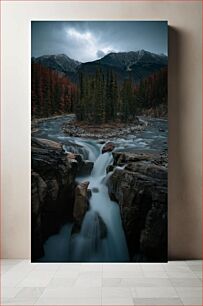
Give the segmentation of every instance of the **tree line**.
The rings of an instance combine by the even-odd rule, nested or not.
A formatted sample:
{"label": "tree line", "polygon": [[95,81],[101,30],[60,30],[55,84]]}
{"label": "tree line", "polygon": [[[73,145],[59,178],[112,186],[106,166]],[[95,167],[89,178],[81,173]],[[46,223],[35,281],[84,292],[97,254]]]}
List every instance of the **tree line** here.
{"label": "tree line", "polygon": [[32,117],[37,117],[37,118],[50,116],[73,112],[74,106],[76,102],[77,96],[77,86],[71,83],[67,77],[62,73],[47,68],[37,63],[32,63],[31,70],[31,97],[32,113]]}
{"label": "tree line", "polygon": [[167,69],[164,68],[145,79],[141,80],[139,84],[134,85],[129,71],[129,78],[125,80],[120,84],[117,79],[116,74],[110,69],[106,74],[100,69],[97,70],[95,75],[89,75],[84,73],[80,73],[79,82],[79,93],[77,101],[76,99],[75,111],[78,121],[85,121],[95,123],[102,123],[119,120],[123,122],[127,122],[133,120],[136,115],[143,114],[145,111],[150,109],[155,110],[162,106],[167,107]]}
{"label": "tree line", "polygon": [[31,87],[32,117],[38,118],[74,112],[78,120],[99,124],[114,121],[118,121],[126,122],[134,120],[135,116],[147,113],[147,110],[152,110],[152,114],[156,110],[163,108],[167,111],[167,69],[164,68],[145,79],[141,80],[137,85],[132,80],[130,72],[128,79],[124,80],[122,83],[118,81],[116,74],[111,70],[105,72],[101,69],[97,69],[96,73],[92,75],[82,72],[79,75],[78,85],[74,84],[68,79],[66,75],[45,67],[37,63],[32,63],[31,74]]}

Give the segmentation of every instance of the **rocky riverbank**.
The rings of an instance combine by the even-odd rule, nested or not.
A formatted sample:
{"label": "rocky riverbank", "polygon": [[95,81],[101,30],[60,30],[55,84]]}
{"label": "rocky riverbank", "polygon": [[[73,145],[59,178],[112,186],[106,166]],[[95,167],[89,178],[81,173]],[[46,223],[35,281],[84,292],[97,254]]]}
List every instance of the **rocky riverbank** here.
{"label": "rocky riverbank", "polygon": [[166,154],[161,154],[142,151],[141,150],[132,153],[122,152],[113,152],[114,162],[107,171],[113,171],[108,181],[108,188],[111,199],[117,202],[120,207],[121,215],[128,246],[131,261],[167,261],[167,164],[168,162]]}
{"label": "rocky riverbank", "polygon": [[133,122],[126,124],[117,122],[109,124],[108,123],[104,124],[97,125],[95,124],[90,124],[82,122],[79,122],[75,120],[70,121],[65,124],[64,123],[63,130],[64,134],[68,136],[96,139],[104,140],[104,143],[107,139],[111,139],[120,137],[124,137],[130,134],[135,134],[145,129],[148,123],[145,121],[137,117]]}

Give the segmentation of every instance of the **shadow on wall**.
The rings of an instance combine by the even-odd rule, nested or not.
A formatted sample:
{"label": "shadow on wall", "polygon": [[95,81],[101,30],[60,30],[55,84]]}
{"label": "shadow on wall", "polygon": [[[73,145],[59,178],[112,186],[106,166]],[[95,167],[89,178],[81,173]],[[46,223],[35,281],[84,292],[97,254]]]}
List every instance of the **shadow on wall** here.
{"label": "shadow on wall", "polygon": [[[198,192],[198,186],[194,183],[199,181],[199,177],[195,170],[199,165],[194,166],[194,152],[195,148],[192,147],[193,141],[188,134],[188,125],[191,125],[190,130],[194,129],[193,124],[197,118],[192,118],[191,107],[185,99],[185,87],[187,83],[185,79],[183,81],[185,60],[184,54],[186,37],[183,36],[189,33],[185,33],[173,27],[169,27],[169,46],[168,79],[168,104],[169,108],[168,112],[169,124],[169,170],[168,209],[169,213],[168,234],[168,239],[169,243],[168,252],[169,260],[179,259],[183,259],[183,253],[185,258],[197,259],[201,257],[201,218],[200,214],[201,208],[201,204]],[[198,103],[198,101],[191,101],[191,103]],[[195,197],[194,192],[197,193]]]}

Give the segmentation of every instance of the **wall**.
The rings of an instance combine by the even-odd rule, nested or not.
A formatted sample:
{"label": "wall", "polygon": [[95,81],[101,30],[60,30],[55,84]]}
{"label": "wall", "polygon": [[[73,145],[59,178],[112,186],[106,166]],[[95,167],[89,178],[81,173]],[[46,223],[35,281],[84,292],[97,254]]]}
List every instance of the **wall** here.
{"label": "wall", "polygon": [[30,258],[30,252],[30,111],[30,96],[29,92],[30,72],[30,20],[34,20],[103,19],[123,19],[168,20],[170,26],[169,31],[169,258],[173,259],[196,258],[201,258],[201,129],[201,56],[202,52],[201,37],[201,2],[195,1],[128,1],[119,2],[103,1],[99,2],[55,1],[5,1],[1,3],[2,9],[2,145],[2,196],[1,215],[2,219],[1,228],[2,258]]}

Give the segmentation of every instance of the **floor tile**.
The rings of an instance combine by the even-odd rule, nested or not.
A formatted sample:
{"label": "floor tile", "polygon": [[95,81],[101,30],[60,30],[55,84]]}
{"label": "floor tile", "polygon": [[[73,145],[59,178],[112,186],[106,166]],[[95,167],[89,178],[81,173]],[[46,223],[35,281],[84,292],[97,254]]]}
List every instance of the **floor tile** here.
{"label": "floor tile", "polygon": [[186,297],[182,297],[181,299],[183,303],[183,305],[188,305],[192,306],[203,305],[203,302],[201,297],[192,297],[190,298]]}
{"label": "floor tile", "polygon": [[5,299],[8,298],[12,298],[16,296],[21,290],[21,288],[11,287],[2,287],[1,290],[1,297]]}
{"label": "floor tile", "polygon": [[172,306],[173,305],[183,305],[183,303],[180,298],[134,298],[134,305],[148,305],[152,306],[161,305],[168,305]]}
{"label": "floor tile", "polygon": [[197,272],[202,272],[202,265],[200,264],[196,264],[198,265],[193,265],[189,266],[190,270]]}
{"label": "floor tile", "polygon": [[193,297],[201,297],[202,295],[202,287],[177,287],[175,288],[178,294],[181,298],[184,297],[192,298]]}
{"label": "floor tile", "polygon": [[52,298],[79,298],[77,297],[83,298],[92,297],[96,298],[100,298],[101,296],[101,288],[99,288],[95,287],[94,289],[90,287],[78,287],[75,286],[71,288],[67,288],[49,289],[45,289],[42,295],[42,297]]}
{"label": "floor tile", "polygon": [[1,279],[3,286],[7,287],[11,287],[16,286],[27,276],[32,272],[33,268],[33,266],[29,264],[27,264],[22,261],[23,262],[21,262],[13,267],[12,269],[2,275]]}
{"label": "floor tile", "polygon": [[123,282],[125,282],[127,286],[132,287],[170,287],[171,285],[171,283],[169,279],[150,278],[144,278],[136,279],[130,278],[132,279],[123,279]]}
{"label": "floor tile", "polygon": [[166,272],[183,272],[190,273],[191,271],[190,267],[186,265],[179,265],[181,266],[175,265],[166,265],[164,268]]}
{"label": "floor tile", "polygon": [[16,298],[35,298],[35,297],[39,298],[42,294],[43,293],[45,288],[39,287],[25,287],[21,289],[16,296]]}
{"label": "floor tile", "polygon": [[59,265],[59,267],[58,271],[61,272],[59,271],[70,272],[81,272],[84,266],[84,265],[76,263],[70,264],[65,264],[63,263]]}
{"label": "floor tile", "polygon": [[200,279],[196,278],[188,278],[190,279],[185,278],[181,279],[183,278],[170,278],[170,281],[173,287],[200,287],[202,283]]}
{"label": "floor tile", "polygon": [[103,287],[102,290],[102,298],[126,298],[131,297],[131,292],[130,288],[118,287]]}
{"label": "floor tile", "polygon": [[3,274],[7,272],[13,268],[13,265],[7,265],[5,264],[1,266],[0,273]]}
{"label": "floor tile", "polygon": [[106,278],[139,278],[144,276],[143,272],[141,271],[136,272],[132,271],[128,270],[130,271],[117,271],[111,272],[113,271],[107,271],[103,272],[103,277]]}
{"label": "floor tile", "polygon": [[34,265],[36,264],[33,265],[34,267],[33,271],[38,271],[43,272],[41,271],[48,272],[46,271],[50,272],[49,271],[55,272],[60,268],[60,264],[54,264],[56,263],[51,264],[50,262],[50,264],[46,263],[47,264],[40,263],[42,264],[38,264]]}
{"label": "floor tile", "polygon": [[79,277],[75,282],[74,286],[75,284],[75,286],[84,287],[93,287],[91,288],[97,287],[101,287],[102,285],[102,278],[88,279],[82,279]]}
{"label": "floor tile", "polygon": [[80,271],[83,272],[87,272],[85,271],[92,272],[90,271],[102,272],[102,268],[103,268],[102,264],[96,264],[98,263],[94,264],[95,263],[87,264],[89,263],[85,264],[87,263],[83,264],[82,263]]}
{"label": "floor tile", "polygon": [[[123,279],[119,278],[103,278],[102,281],[102,286],[105,287],[122,287],[124,286],[120,284],[123,283]],[[124,287],[126,286],[125,284]]]}
{"label": "floor tile", "polygon": [[142,265],[142,270],[145,272],[164,272],[165,270],[164,271],[164,266],[159,264],[144,264],[146,265]]}
{"label": "floor tile", "polygon": [[49,283],[48,282],[47,288],[51,289],[52,288],[62,288],[71,287],[75,285],[76,279],[77,278],[68,278],[62,277],[64,278],[59,278],[53,277]]}
{"label": "floor tile", "polygon": [[166,305],[201,305],[202,286],[202,273],[201,269],[202,265],[202,261],[174,261],[167,263],[146,264],[142,263],[128,264],[78,264],[58,264],[50,263],[46,264],[32,263],[28,260],[4,260],[0,262],[2,266],[1,277],[2,283],[3,305],[99,305]]}
{"label": "floor tile", "polygon": [[55,306],[62,305],[78,305],[83,306],[81,305],[87,306],[92,305],[97,306],[101,305],[101,298],[95,298],[87,297],[79,298],[77,297],[73,298],[69,297],[63,298],[57,297],[59,298],[52,298],[42,297],[34,304],[37,305],[51,305]]}
{"label": "floor tile", "polygon": [[3,305],[14,305],[12,306],[16,305],[14,306],[19,305],[24,305],[28,306],[33,305],[37,302],[38,298],[36,297],[31,297],[27,298],[13,298],[6,301],[5,301]]}
{"label": "floor tile", "polygon": [[80,272],[78,276],[80,279],[90,279],[101,278],[102,276],[102,272],[98,271],[82,271],[84,272]]}
{"label": "floor tile", "polygon": [[129,273],[127,272],[134,273],[132,272],[137,273],[141,273],[142,271],[142,267],[140,265],[136,264],[115,264],[111,265],[107,264],[109,265],[103,265],[103,270],[104,274],[106,272],[110,272],[112,273],[117,272],[115,273],[119,272],[123,273],[121,272],[127,273],[125,272]]}
{"label": "floor tile", "polygon": [[133,299],[130,297],[122,298],[124,297],[115,298],[117,297],[113,298],[107,297],[109,298],[103,298],[102,296],[102,305],[109,305],[107,306],[113,305],[117,306],[121,305],[121,306],[125,305],[127,306],[134,305]]}
{"label": "floor tile", "polygon": [[143,271],[143,276],[147,278],[149,277],[150,278],[168,278],[168,276],[167,272],[163,271],[153,271],[155,272],[149,271]]}
{"label": "floor tile", "polygon": [[71,271],[65,270],[57,270],[57,271],[54,276],[55,277],[62,277],[74,279],[72,278],[78,278],[80,271],[76,271],[70,270]]}
{"label": "floor tile", "polygon": [[193,272],[197,278],[202,279],[202,271],[200,272],[193,271]]}
{"label": "floor tile", "polygon": [[181,279],[185,278],[189,279],[187,278],[197,278],[197,276],[192,271],[190,272],[182,272],[178,271],[174,272],[176,271],[171,272],[167,271],[167,274],[169,278],[183,278]]}
{"label": "floor tile", "polygon": [[202,260],[186,260],[185,263],[190,266],[193,265],[201,265],[202,264]]}
{"label": "floor tile", "polygon": [[55,274],[55,272],[51,271],[33,271],[19,283],[18,286],[23,287],[46,287]]}
{"label": "floor tile", "polygon": [[168,297],[172,298],[175,297],[179,297],[177,293],[173,287],[162,287],[158,288],[154,287],[136,287],[135,292],[135,294],[133,294],[133,297],[147,298],[151,298]]}
{"label": "floor tile", "polygon": [[187,262],[184,260],[178,260],[174,261],[167,261],[169,262],[164,265],[171,265],[181,266],[185,265],[183,266],[187,265]]}

